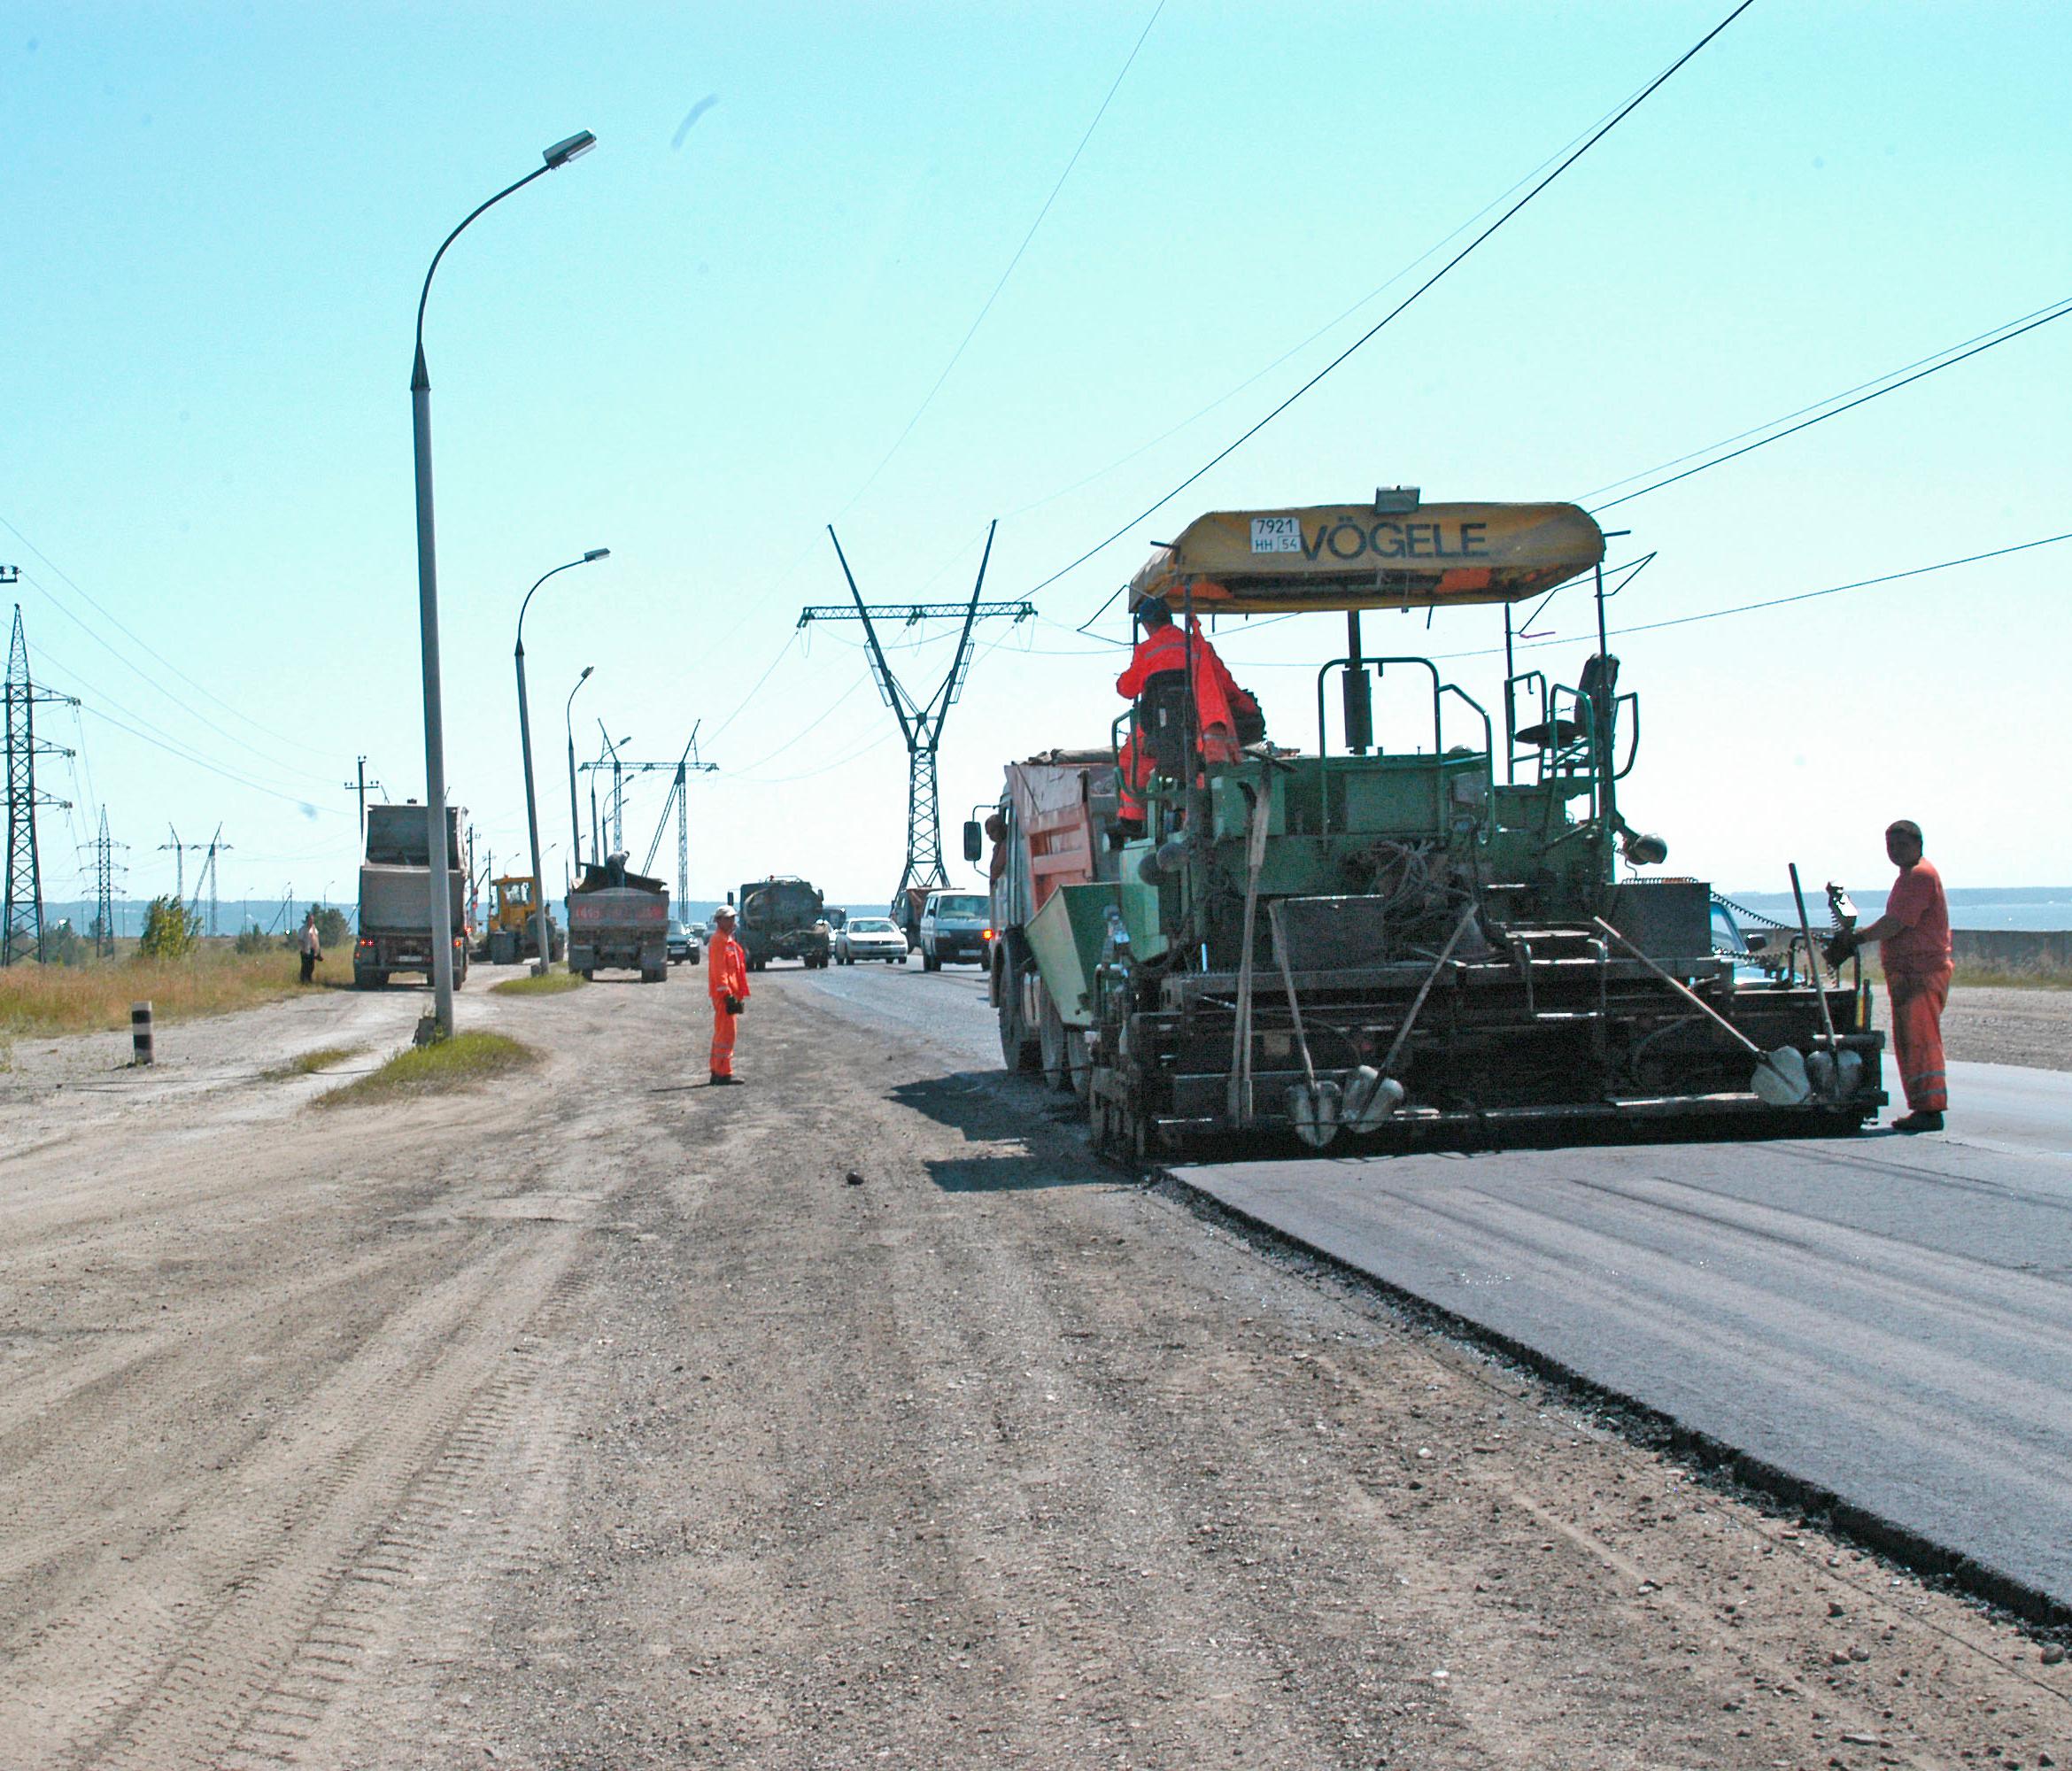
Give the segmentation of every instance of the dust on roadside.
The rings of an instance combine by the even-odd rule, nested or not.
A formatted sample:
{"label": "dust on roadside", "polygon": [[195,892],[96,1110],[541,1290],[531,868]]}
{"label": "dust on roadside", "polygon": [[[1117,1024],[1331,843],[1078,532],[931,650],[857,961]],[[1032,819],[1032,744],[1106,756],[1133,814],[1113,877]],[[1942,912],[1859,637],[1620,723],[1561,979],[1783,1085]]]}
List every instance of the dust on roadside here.
{"label": "dust on roadside", "polygon": [[746,1090],[652,1090],[681,1163],[616,1195],[553,1398],[582,1397],[569,1442],[551,1452],[522,1431],[484,1448],[477,1512],[421,1549],[409,1585],[365,1648],[364,1675],[311,1742],[326,1763],[600,1767],[718,1763],[755,1766],[1869,1765],[2072,1762],[2072,1667],[2045,1667],[2022,1635],[1800,1526],[1720,1495],[1470,1353],[1400,1325],[1368,1299],[1317,1283],[1087,1158],[1072,1110],[1047,1124],[1040,1094],[993,1077],[947,1076],[922,1042],[842,1025],[773,973],[744,1040]]}

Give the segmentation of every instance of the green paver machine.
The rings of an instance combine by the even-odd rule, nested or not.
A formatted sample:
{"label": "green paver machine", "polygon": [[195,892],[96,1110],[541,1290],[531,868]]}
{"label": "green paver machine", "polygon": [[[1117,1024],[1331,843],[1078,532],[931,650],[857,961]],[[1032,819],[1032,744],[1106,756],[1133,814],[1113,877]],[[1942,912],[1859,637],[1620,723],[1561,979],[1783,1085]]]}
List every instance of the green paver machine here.
{"label": "green paver machine", "polygon": [[[1637,754],[1641,708],[1603,646],[1603,533],[1573,505],[1425,505],[1407,488],[1360,505],[1209,514],[1157,552],[1131,582],[1131,605],[1158,596],[1187,630],[1202,615],[1344,613],[1347,649],[1318,669],[1314,750],[1202,733],[1193,671],[1177,673],[1116,723],[1114,754],[1127,737],[1151,762],[1141,835],[1106,828],[1102,864],[1055,888],[1030,922],[1024,962],[1086,1061],[1064,1067],[1087,1095],[1097,1144],[1134,1156],[1233,1132],[1292,1133],[1311,1148],[1395,1148],[1437,1134],[1488,1141],[1614,1124],[1738,1125],[1796,1133],[1855,1129],[1881,1105],[1881,1049],[1862,991],[1825,984],[1816,955],[1775,977],[1735,963],[1733,926],[1702,881],[1618,875],[1666,860],[1667,845],[1628,824],[1618,797]],[[1600,643],[1573,686],[1513,669],[1507,606],[1504,703],[1494,715],[1426,658],[1364,654],[1360,612],[1513,602],[1596,574]],[[1406,749],[1375,743],[1377,690],[1398,734],[1409,708],[1417,731]]]}

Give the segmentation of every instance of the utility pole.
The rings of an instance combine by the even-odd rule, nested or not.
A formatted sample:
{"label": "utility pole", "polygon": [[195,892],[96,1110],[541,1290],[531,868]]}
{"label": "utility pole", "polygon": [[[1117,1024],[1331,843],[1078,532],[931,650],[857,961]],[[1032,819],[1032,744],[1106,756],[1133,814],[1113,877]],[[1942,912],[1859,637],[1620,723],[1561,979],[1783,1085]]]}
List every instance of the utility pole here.
{"label": "utility pole", "polygon": [[[5,686],[8,824],[4,922],[0,930],[0,966],[10,965],[32,946],[39,963],[44,956],[44,934],[35,812],[40,804],[69,809],[71,803],[37,791],[33,763],[37,754],[72,756],[71,751],[35,738],[33,710],[37,704],[77,705],[77,699],[35,688],[31,677],[19,604],[15,605]],[[0,568],[0,584],[18,581],[18,568]]]}
{"label": "utility pole", "polygon": [[[803,608],[798,625],[802,628],[816,620],[862,620],[873,677],[883,700],[893,713],[908,748],[909,769],[905,861],[890,907],[895,917],[901,914],[902,898],[908,886],[938,886],[949,884],[941,853],[936,762],[947,713],[959,698],[971,661],[971,633],[978,619],[1007,616],[1017,623],[1032,618],[1036,612],[1030,601],[983,603],[979,600],[997,521],[990,526],[973,592],[968,603],[865,606],[831,525],[828,530],[852,594],[854,607],[818,606]],[[894,678],[878,639],[873,615],[913,625],[928,619],[962,619],[955,655],[943,681],[925,700],[917,699]]]}
{"label": "utility pole", "polygon": [[129,847],[111,840],[105,808],[100,811],[97,838],[90,846],[95,856],[97,909],[92,932],[97,955],[112,956],[114,951],[115,935],[113,916],[113,876],[119,869],[112,858],[113,849]]}
{"label": "utility pole", "polygon": [[367,797],[370,793],[379,793],[387,791],[378,780],[369,780],[366,771],[367,757],[363,754],[356,759],[356,780],[342,783],[342,786],[356,793],[358,800],[360,832],[363,844],[366,831],[365,815]]}

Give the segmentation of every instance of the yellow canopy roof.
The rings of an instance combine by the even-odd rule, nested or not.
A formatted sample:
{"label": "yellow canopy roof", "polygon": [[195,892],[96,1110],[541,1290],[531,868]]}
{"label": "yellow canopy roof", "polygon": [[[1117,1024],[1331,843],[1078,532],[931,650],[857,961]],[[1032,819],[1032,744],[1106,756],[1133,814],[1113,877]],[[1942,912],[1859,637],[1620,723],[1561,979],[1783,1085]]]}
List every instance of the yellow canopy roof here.
{"label": "yellow canopy roof", "polygon": [[1416,607],[1512,601],[1535,595],[1600,563],[1604,537],[1590,515],[1573,504],[1428,504],[1382,513],[1368,504],[1212,513],[1196,518],[1171,544],[1159,548],[1130,581],[1130,605],[1160,596],[1178,613],[1189,591],[1199,613],[1248,613]]}

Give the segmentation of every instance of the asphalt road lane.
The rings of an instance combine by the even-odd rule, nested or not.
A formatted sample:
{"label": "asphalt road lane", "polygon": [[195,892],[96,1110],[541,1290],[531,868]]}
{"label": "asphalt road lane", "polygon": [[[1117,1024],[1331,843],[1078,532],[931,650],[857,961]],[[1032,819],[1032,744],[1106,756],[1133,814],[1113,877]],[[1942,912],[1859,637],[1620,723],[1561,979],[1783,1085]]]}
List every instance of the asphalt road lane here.
{"label": "asphalt road lane", "polygon": [[1175,1168],[1174,1178],[1236,1211],[1861,1507],[2025,1589],[2072,1606],[2072,1417],[2065,1380],[2072,1361],[2072,1074],[1953,1064],[1952,1135],[1763,1144],[1686,1145],[1388,1158],[1259,1162]]}
{"label": "asphalt road lane", "polygon": [[[1967,1555],[2013,1584],[2072,1604],[2072,1418],[2063,1379],[2072,1357],[2072,1073],[1953,1063],[1952,1133],[1911,1140],[1876,1132],[1850,1141],[1632,1147],[1365,1159],[1261,1161],[1174,1168],[1174,1178],[1236,1211],[1853,1504],[1909,1533]],[[809,974],[814,988],[846,1017],[924,1032],[954,1066],[997,1072],[996,1030],[980,976],[961,969],[924,975],[916,962],[901,971],[862,967]]]}
{"label": "asphalt road lane", "polygon": [[997,1071],[1001,1068],[995,1013],[988,1002],[986,974],[973,966],[949,966],[936,973],[924,973],[916,955],[902,969],[868,964],[829,969],[803,974],[823,997],[839,1007],[846,1017],[864,1024],[886,1021],[927,1035],[955,1064],[966,1068]]}

